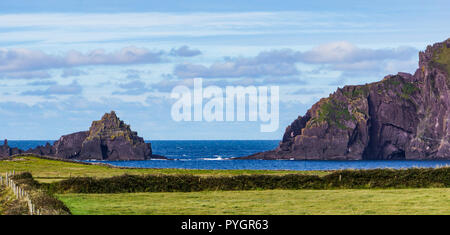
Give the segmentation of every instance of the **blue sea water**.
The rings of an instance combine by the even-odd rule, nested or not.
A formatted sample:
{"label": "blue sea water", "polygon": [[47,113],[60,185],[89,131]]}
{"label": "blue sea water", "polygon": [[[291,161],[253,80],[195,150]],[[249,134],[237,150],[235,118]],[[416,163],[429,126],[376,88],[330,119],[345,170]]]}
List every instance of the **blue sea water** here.
{"label": "blue sea water", "polygon": [[[450,166],[450,160],[444,161],[404,161],[400,160],[382,161],[323,161],[301,160],[229,160],[230,158],[244,156],[263,151],[274,149],[278,144],[279,140],[209,140],[199,141],[151,141],[153,152],[155,154],[162,155],[173,160],[120,161],[103,161],[101,162],[124,167],[155,168],[171,168],[194,169],[249,169],[272,170],[325,170],[348,169],[400,168],[423,167],[431,167]],[[10,146],[24,149],[33,148],[39,145],[43,145],[49,142],[52,144],[55,141],[47,141],[9,141]]]}

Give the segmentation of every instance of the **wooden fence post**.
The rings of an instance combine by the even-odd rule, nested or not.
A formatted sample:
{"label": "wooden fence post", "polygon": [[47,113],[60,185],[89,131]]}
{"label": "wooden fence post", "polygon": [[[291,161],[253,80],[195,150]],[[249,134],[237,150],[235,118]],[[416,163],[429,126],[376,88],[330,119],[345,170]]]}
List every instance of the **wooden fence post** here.
{"label": "wooden fence post", "polygon": [[32,215],[33,213],[31,204],[31,200],[26,201],[28,202],[28,204],[29,214]]}
{"label": "wooden fence post", "polygon": [[4,185],[12,190],[17,199],[23,199],[27,202],[29,214],[32,215],[41,215],[41,211],[35,207],[30,198],[30,194],[14,182],[11,176],[15,176],[15,170],[8,172],[5,173],[5,177],[4,181],[2,176],[0,176],[0,185]]}

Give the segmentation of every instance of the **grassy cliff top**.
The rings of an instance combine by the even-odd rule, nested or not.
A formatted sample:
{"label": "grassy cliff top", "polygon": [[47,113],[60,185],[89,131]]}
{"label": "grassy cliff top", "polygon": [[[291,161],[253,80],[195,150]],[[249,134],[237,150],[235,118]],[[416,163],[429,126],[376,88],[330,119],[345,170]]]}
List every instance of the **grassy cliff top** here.
{"label": "grassy cliff top", "polygon": [[448,74],[450,75],[450,48],[448,44],[450,44],[450,39],[447,40],[447,41],[443,43],[442,47],[437,51],[434,53],[434,57],[433,60],[445,68]]}
{"label": "grassy cliff top", "polygon": [[86,140],[91,140],[95,138],[105,139],[109,139],[113,140],[118,137],[123,137],[132,144],[136,144],[133,142],[134,138],[133,137],[138,134],[136,132],[132,132],[130,126],[126,124],[121,120],[119,119],[114,111],[110,111],[112,112],[104,114],[101,120],[93,121],[91,126],[89,130],[89,135]]}

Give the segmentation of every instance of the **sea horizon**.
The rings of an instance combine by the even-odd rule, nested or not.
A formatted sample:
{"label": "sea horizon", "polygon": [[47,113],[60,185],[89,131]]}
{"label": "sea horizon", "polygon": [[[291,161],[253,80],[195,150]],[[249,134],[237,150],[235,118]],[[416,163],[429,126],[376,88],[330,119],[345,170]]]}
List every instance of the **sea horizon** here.
{"label": "sea horizon", "polygon": [[[234,158],[246,156],[274,149],[278,146],[280,140],[150,140],[145,140],[152,144],[153,154],[165,156],[168,160],[155,159],[145,160],[112,161],[104,160],[83,160],[83,162],[99,162],[121,167],[172,169],[229,170],[297,170],[301,171],[320,170],[366,169],[374,169],[389,168],[396,169],[420,167],[423,168],[434,168],[448,166],[450,165],[450,160],[291,160],[287,159],[283,160],[230,160]],[[39,145],[43,145],[47,143],[53,144],[54,140],[8,140],[8,144],[12,147],[17,147],[25,150],[29,148],[34,148]]]}

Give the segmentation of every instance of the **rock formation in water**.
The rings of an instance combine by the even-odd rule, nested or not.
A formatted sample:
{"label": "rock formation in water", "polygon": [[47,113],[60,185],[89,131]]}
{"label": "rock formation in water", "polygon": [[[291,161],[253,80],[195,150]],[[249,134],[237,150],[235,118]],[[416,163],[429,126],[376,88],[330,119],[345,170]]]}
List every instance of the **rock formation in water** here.
{"label": "rock formation in water", "polygon": [[164,158],[161,156],[153,155],[150,143],[145,143],[143,138],[139,137],[136,132],[130,130],[130,126],[126,124],[117,117],[114,111],[110,113],[106,113],[101,120],[93,122],[89,130],[63,136],[51,146],[48,142],[45,146],[40,146],[26,151],[17,150],[15,154],[7,145],[6,140],[4,145],[0,147],[0,156],[9,156],[20,153],[31,153],[41,155],[52,156],[63,159],[96,160],[144,160],[152,158]]}
{"label": "rock formation in water", "polygon": [[20,149],[16,148],[11,148],[8,144],[8,142],[5,138],[4,143],[4,144],[0,146],[0,159],[5,158],[6,158],[13,155],[22,153],[22,151]]}
{"label": "rock formation in water", "polygon": [[445,41],[429,46],[425,51],[419,53],[419,67],[414,75],[403,73],[386,76],[382,81],[364,85],[350,86],[339,88],[327,98],[322,99],[311,107],[304,116],[300,116],[287,127],[282,140],[275,150],[255,154],[240,159],[295,159],[332,160],[351,160],[374,159],[384,160],[397,159],[450,159],[450,99],[449,95],[450,83],[450,38]]}

